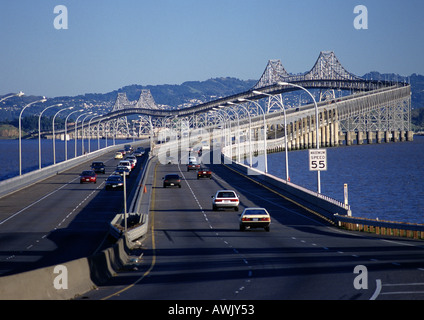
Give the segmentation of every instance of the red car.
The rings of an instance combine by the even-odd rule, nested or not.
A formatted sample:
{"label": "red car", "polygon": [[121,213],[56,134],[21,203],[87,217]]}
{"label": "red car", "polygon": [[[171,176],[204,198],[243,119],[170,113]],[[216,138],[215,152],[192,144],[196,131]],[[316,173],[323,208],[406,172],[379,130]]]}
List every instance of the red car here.
{"label": "red car", "polygon": [[211,179],[212,177],[212,171],[208,169],[204,169],[200,168],[197,172],[197,179],[199,179],[205,177]]}
{"label": "red car", "polygon": [[97,181],[97,175],[94,171],[90,170],[89,171],[87,170],[88,171],[83,171],[80,176],[80,182],[81,184],[85,182],[91,182],[96,183]]}

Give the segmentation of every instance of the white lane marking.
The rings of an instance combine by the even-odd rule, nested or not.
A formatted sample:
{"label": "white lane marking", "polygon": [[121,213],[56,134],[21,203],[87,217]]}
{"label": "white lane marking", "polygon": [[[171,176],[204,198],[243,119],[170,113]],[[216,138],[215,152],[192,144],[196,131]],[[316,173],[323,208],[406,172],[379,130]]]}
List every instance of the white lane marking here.
{"label": "white lane marking", "polygon": [[34,202],[22,209],[12,215],[7,218],[6,218],[1,221],[0,220],[0,225],[1,225],[20,214],[36,204],[47,198],[60,190],[74,181],[78,179],[78,177],[63,185],[57,189],[44,196],[38,200]]}
{"label": "white lane marking", "polygon": [[378,279],[376,281],[376,289],[374,293],[371,297],[370,300],[375,300],[379,295],[381,291],[382,286],[381,281],[382,280]]}

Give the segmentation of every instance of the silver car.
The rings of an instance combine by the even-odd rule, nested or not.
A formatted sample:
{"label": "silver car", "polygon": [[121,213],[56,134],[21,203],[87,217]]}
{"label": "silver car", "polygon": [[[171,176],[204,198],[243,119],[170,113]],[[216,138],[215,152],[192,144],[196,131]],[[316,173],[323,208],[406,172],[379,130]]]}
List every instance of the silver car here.
{"label": "silver car", "polygon": [[240,216],[239,222],[240,230],[243,231],[247,228],[264,228],[268,233],[270,230],[271,218],[269,214],[266,209],[262,208],[245,208],[243,212]]}
{"label": "silver car", "polygon": [[220,208],[231,208],[235,210],[236,211],[238,211],[239,202],[239,198],[235,191],[231,190],[220,190],[216,192],[215,196],[212,196],[212,207],[214,211],[215,211]]}

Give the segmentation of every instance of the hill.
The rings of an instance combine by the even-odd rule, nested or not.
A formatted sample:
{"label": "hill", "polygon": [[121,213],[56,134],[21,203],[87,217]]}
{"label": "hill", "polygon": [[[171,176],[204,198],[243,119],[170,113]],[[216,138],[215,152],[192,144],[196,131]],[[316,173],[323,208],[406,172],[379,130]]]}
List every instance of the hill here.
{"label": "hill", "polygon": [[[138,100],[142,90],[149,89],[153,97],[157,104],[170,108],[183,108],[243,92],[248,91],[256,84],[257,80],[244,80],[228,77],[219,78],[209,79],[205,81],[188,81],[178,85],[167,84],[159,85],[140,85],[134,84],[126,86],[108,93],[88,93],[81,95],[70,97],[71,96],[49,98],[48,105],[52,105],[62,103],[64,107],[73,106],[78,108],[83,107],[89,111],[93,111],[101,113],[109,112],[112,108],[119,93],[125,92],[130,101]],[[393,80],[410,82],[412,89],[412,109],[424,109],[424,76],[415,74],[408,77],[403,77],[396,74],[382,74],[378,72],[371,72],[361,76],[365,79],[380,80]],[[28,96],[24,96],[19,98],[8,99],[0,103],[0,123],[14,124],[13,120],[17,119],[22,108],[22,106],[41,97]],[[35,105],[27,109],[24,116],[38,115],[47,105]],[[422,118],[422,112],[420,110],[412,112],[412,120],[413,124],[419,127],[423,127]],[[52,111],[48,110],[45,114],[47,116],[52,116],[55,112],[53,108]]]}

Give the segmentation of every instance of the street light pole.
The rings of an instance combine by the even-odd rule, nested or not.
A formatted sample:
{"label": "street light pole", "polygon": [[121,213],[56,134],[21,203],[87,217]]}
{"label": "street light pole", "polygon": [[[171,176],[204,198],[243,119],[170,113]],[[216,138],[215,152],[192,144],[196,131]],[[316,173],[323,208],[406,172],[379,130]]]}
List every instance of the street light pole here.
{"label": "street light pole", "polygon": [[77,134],[78,136],[77,126],[79,118],[87,114],[88,113],[84,113],[80,115],[79,115],[76,120],[75,123],[74,129],[75,145],[74,147],[75,151],[75,156],[74,156],[76,159],[77,155],[77,143],[78,139]]}
{"label": "street light pole", "polygon": [[10,95],[2,98],[1,97],[0,102],[1,102],[7,99],[14,97],[20,97],[24,95],[24,94],[21,90],[19,93]]}
{"label": "street light pole", "polygon": [[21,119],[23,111],[28,107],[36,103],[41,102],[43,103],[47,101],[47,100],[43,95],[43,99],[36,101],[30,103],[25,106],[24,107],[21,111],[19,117],[19,153],[19,175],[22,175],[22,134],[22,130]]}
{"label": "street light pole", "polygon": [[42,167],[41,158],[41,118],[43,113],[47,110],[54,107],[59,107],[63,105],[61,104],[57,104],[48,107],[43,110],[42,111],[39,116],[38,123],[38,151],[39,169],[43,168]]}
{"label": "street light pole", "polygon": [[[288,140],[287,133],[287,129],[286,112],[280,95],[280,103],[283,110],[284,116],[284,130],[285,150],[285,161],[286,177],[286,181],[287,183],[290,179],[289,171],[288,158],[288,143],[287,138]],[[274,97],[272,95],[258,91],[253,91],[254,93],[259,94],[265,95],[270,97]]]}
{"label": "street light pole", "polygon": [[[61,112],[65,110],[69,110],[74,108],[73,107],[69,107],[59,110],[54,116],[52,122],[52,128],[53,138],[52,136],[53,144],[53,160],[54,158],[53,164],[56,164],[56,160],[55,145],[55,126],[54,124],[56,116]],[[66,137],[65,138],[66,140]]]}
{"label": "street light pole", "polygon": [[244,101],[253,103],[262,111],[263,115],[264,134],[264,148],[265,168],[264,172],[267,173],[268,173],[267,157],[267,134],[266,119],[265,112],[261,105],[258,103],[254,101],[247,99],[243,98],[239,98],[238,101]]}
{"label": "street light pole", "polygon": [[249,120],[249,166],[252,167],[252,149],[251,128],[251,118],[249,110],[242,104],[237,104],[230,102],[227,103],[232,104],[242,107],[245,110],[248,116]]}
{"label": "street light pole", "polygon": [[[286,82],[278,82],[277,84],[281,86],[290,86],[298,88],[304,90],[313,100],[315,109],[316,135],[316,150],[320,149],[320,145],[319,140],[320,140],[319,133],[319,116],[317,103],[313,95],[305,88],[299,85]],[[321,191],[320,172],[318,169],[317,174],[317,178],[318,192],[320,195]]]}
{"label": "street light pole", "polygon": [[74,112],[69,113],[65,120],[65,130],[64,134],[65,138],[65,161],[69,160],[68,159],[67,141],[67,123],[69,116],[75,113],[84,111],[84,109],[79,109],[81,110],[72,111]]}

